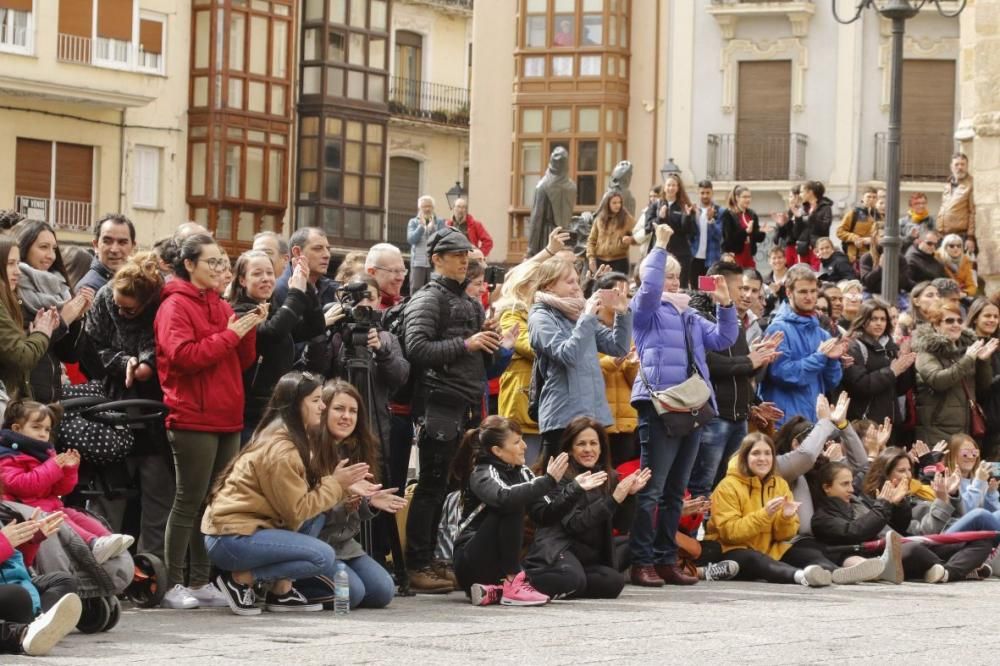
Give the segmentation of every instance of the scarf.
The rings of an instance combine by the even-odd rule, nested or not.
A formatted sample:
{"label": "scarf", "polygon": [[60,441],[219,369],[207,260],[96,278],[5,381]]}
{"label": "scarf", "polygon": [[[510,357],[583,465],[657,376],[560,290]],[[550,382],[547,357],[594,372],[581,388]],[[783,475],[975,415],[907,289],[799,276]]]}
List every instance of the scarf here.
{"label": "scarf", "polygon": [[677,311],[681,313],[688,308],[691,297],[690,295],[682,292],[662,292],[661,297],[661,303],[668,303],[674,306]]}
{"label": "scarf", "polygon": [[929,216],[929,211],[919,214],[915,212],[911,209],[909,209],[908,214],[911,219],[913,223],[919,223],[928,218]]}
{"label": "scarf", "polygon": [[43,463],[50,458],[49,452],[53,447],[51,443],[31,438],[17,432],[9,430],[0,430],[0,457],[6,457],[20,455],[27,455]]}
{"label": "scarf", "polygon": [[535,294],[535,302],[552,308],[557,310],[568,319],[574,322],[578,320],[584,309],[586,302],[583,297],[559,297],[549,293],[540,291]]}
{"label": "scarf", "polygon": [[32,319],[37,311],[51,307],[60,307],[72,297],[69,287],[64,277],[57,272],[36,270],[22,261],[19,265],[21,277],[17,287],[18,294],[27,313],[27,320]]}

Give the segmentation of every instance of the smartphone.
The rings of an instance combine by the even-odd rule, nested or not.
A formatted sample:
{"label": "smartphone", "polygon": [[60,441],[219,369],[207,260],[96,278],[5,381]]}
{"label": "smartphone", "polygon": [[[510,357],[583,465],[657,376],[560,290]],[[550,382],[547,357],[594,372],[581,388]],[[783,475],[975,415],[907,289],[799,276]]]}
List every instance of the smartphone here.
{"label": "smartphone", "polygon": [[987,464],[991,466],[990,475],[990,479],[1000,479],[1000,462],[988,462]]}
{"label": "smartphone", "polygon": [[716,288],[715,276],[699,276],[698,281],[698,291],[714,292]]}
{"label": "smartphone", "polygon": [[613,299],[616,292],[616,290],[612,289],[599,289],[597,292],[599,300],[603,306],[608,306],[609,301]]}

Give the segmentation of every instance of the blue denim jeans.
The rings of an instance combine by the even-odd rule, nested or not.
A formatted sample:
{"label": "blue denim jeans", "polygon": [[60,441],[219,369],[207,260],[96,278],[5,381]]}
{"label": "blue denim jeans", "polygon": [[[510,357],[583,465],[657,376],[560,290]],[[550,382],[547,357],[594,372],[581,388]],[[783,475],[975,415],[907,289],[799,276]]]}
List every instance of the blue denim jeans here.
{"label": "blue denim jeans", "polygon": [[691,473],[688,488],[692,497],[702,496],[708,498],[714,488],[724,475],[726,466],[730,458],[738,449],[740,444],[747,433],[747,421],[734,422],[717,416],[712,421],[702,428],[699,451]]}
{"label": "blue denim jeans", "polygon": [[320,575],[333,578],[335,574],[335,552],[330,545],[316,537],[325,522],[325,517],[321,514],[303,524],[298,533],[283,529],[261,529],[248,536],[239,535],[205,536],[205,543],[211,562],[224,571],[250,571],[255,580],[271,581],[285,579],[292,580]]}
{"label": "blue denim jeans", "polygon": [[994,513],[982,508],[977,508],[967,513],[959,518],[950,526],[945,529],[943,533],[949,533],[973,531],[1000,531],[1000,517]]}
{"label": "blue denim jeans", "polygon": [[346,566],[349,579],[350,595],[350,605],[352,609],[359,607],[372,608],[384,608],[391,602],[395,593],[395,585],[393,579],[385,569],[373,559],[366,554],[349,560],[342,560]]}
{"label": "blue denim jeans", "polygon": [[676,536],[685,491],[694,462],[697,457],[702,433],[697,429],[685,437],[667,437],[659,417],[650,401],[641,401],[638,405],[641,466],[651,469],[652,476],[645,488],[638,494],[636,512],[630,538],[632,565],[675,564],[677,551]]}

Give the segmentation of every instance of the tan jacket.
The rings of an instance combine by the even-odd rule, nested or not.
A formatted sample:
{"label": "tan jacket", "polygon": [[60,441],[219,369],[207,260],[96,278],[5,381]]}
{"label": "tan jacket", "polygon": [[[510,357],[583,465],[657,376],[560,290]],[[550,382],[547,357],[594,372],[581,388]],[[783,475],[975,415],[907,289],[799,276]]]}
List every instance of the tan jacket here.
{"label": "tan jacket", "polygon": [[616,260],[628,257],[630,245],[624,242],[625,237],[632,235],[633,219],[626,213],[626,223],[619,229],[608,229],[603,222],[595,219],[587,243],[586,255],[588,259]]}
{"label": "tan jacket", "polygon": [[[852,263],[856,261],[859,256],[859,252],[856,242],[864,238],[872,239],[876,221],[873,216],[867,216],[863,219],[856,219],[859,215],[858,209],[851,209],[844,217],[836,233],[837,237],[841,240],[844,251]],[[860,253],[862,254],[869,250],[865,249]]]}
{"label": "tan jacket", "polygon": [[239,458],[221,488],[205,511],[200,530],[206,535],[251,535],[260,529],[284,529],[296,532],[305,521],[334,507],[344,496],[344,490],[332,475],[325,476],[316,487],[310,490],[306,480],[306,473],[300,456],[285,429],[277,429],[269,433],[265,432],[255,444]]}
{"label": "tan jacket", "polygon": [[955,186],[949,182],[945,189],[936,222],[938,231],[943,234],[955,233],[975,237],[975,217],[976,213],[973,189],[973,177],[969,175]]}

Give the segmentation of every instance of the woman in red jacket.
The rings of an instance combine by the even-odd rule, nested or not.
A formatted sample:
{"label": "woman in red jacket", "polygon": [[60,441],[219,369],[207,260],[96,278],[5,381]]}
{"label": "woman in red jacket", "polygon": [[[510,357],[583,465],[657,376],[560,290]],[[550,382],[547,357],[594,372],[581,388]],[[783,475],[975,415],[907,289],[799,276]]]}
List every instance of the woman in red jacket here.
{"label": "woman in red jacket", "polygon": [[[216,292],[228,260],[210,235],[196,234],[178,242],[173,267],[175,278],[164,286],[154,324],[157,370],[169,414],[165,419],[175,462],[177,489],[165,534],[165,560],[170,588],[163,601],[164,607],[189,609],[201,606],[228,606],[225,598],[209,584],[210,564],[201,535],[193,534],[201,522],[204,501],[214,476],[238,453],[243,422],[244,398],[242,372],[255,361],[255,328],[267,317],[267,304],[238,318]],[[183,586],[185,556],[189,554],[189,588]]]}

